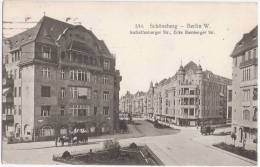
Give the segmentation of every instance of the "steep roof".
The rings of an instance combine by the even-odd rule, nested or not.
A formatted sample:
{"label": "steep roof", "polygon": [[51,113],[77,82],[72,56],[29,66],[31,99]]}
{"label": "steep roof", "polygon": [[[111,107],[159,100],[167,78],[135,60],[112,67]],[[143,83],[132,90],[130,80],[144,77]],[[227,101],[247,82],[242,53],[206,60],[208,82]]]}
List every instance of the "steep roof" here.
{"label": "steep roof", "polygon": [[242,38],[236,45],[231,55],[231,57],[235,57],[244,52],[255,47],[257,47],[258,43],[257,45],[257,40],[258,26],[255,27],[255,28],[248,33],[244,34]]}
{"label": "steep roof", "polygon": [[45,16],[43,16],[37,24],[33,27],[27,30],[12,37],[6,39],[9,43],[12,51],[12,49],[14,49],[18,48],[22,45],[32,41],[41,41],[42,39],[46,39],[47,36],[48,41],[55,43],[55,42],[63,32],[70,28],[83,27],[93,38],[96,42],[97,43],[99,52],[104,56],[111,56],[111,54],[109,50],[103,40],[99,40],[93,33],[92,31],[88,30],[82,26],[80,25],[74,25],[61,21]]}
{"label": "steep roof", "polygon": [[6,39],[9,42],[11,49],[19,48],[22,45],[32,41],[36,40],[41,29],[42,28],[44,28],[42,36],[43,35],[47,35],[51,38],[53,39],[57,39],[58,35],[68,27],[72,27],[73,25],[57,20],[46,16],[43,16],[37,24],[33,27],[27,30],[16,35]]}

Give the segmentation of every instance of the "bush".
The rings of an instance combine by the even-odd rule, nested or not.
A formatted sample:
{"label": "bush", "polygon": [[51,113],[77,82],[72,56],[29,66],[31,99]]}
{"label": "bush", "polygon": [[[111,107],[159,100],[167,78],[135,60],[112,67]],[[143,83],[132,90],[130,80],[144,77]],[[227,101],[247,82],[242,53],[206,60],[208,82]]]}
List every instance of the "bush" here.
{"label": "bush", "polygon": [[118,141],[114,139],[115,140],[108,140],[104,141],[104,145],[103,146],[104,150],[107,150],[116,148],[120,148],[119,142]]}
{"label": "bush", "polygon": [[129,148],[136,149],[137,147],[136,143],[131,143],[129,146]]}
{"label": "bush", "polygon": [[69,151],[65,151],[62,155],[62,158],[65,159],[70,159],[72,157]]}

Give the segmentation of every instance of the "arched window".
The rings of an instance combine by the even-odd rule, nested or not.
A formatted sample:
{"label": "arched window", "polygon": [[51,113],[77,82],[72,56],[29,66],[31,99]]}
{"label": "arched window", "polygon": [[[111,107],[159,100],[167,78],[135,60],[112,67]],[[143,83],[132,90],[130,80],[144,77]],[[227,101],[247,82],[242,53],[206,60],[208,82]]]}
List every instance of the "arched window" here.
{"label": "arched window", "polygon": [[40,136],[53,136],[54,134],[54,129],[49,126],[46,126],[42,128],[40,132]]}
{"label": "arched window", "polygon": [[24,135],[27,136],[31,135],[31,132],[30,125],[26,124],[24,127]]}

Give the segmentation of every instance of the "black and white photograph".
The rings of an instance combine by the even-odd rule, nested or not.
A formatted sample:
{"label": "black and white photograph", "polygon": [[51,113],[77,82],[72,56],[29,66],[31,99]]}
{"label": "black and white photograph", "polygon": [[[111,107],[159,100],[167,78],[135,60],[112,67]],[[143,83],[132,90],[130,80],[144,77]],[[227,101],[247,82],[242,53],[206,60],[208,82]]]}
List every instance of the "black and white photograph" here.
{"label": "black and white photograph", "polygon": [[1,164],[6,165],[87,165],[176,166],[257,166],[258,122],[258,1],[184,1],[115,1],[53,0],[3,0],[2,5],[2,50],[1,125]]}

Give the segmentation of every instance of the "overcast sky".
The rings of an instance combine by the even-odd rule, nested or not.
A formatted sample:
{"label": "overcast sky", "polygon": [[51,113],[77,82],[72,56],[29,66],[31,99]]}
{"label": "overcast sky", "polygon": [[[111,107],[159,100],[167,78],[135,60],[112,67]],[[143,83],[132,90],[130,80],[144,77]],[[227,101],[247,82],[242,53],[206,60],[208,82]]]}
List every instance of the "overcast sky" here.
{"label": "overcast sky", "polygon": [[[148,91],[150,81],[156,82],[174,75],[182,62],[183,66],[191,60],[202,65],[203,70],[207,69],[216,74],[231,78],[232,72],[232,61],[230,55],[235,45],[241,38],[243,34],[248,32],[257,25],[257,8],[256,3],[201,3],[151,2],[90,2],[55,2],[43,1],[39,2],[31,1],[5,1],[3,15],[5,21],[13,21],[13,24],[4,24],[4,28],[15,28],[13,29],[5,29],[3,34],[8,37],[24,30],[25,27],[31,27],[35,24],[28,23],[24,24],[16,22],[23,21],[25,17],[31,17],[30,21],[38,21],[44,15],[57,19],[65,21],[66,17],[72,18],[68,23],[79,22],[88,29],[92,30],[98,38],[104,40],[111,52],[116,55],[116,66],[120,71],[122,78],[120,95],[123,95],[128,89],[133,93],[139,90]],[[150,23],[155,24],[174,24],[184,26],[187,24],[210,24],[210,30],[214,31],[213,35],[147,35],[131,35],[129,30],[135,30],[135,24],[143,24],[147,30]]]}

